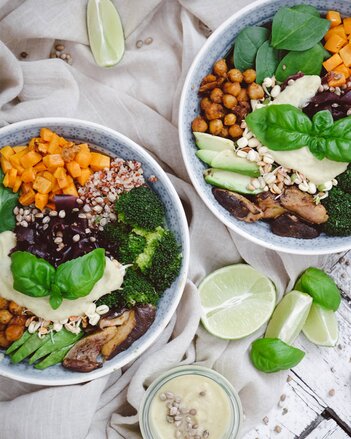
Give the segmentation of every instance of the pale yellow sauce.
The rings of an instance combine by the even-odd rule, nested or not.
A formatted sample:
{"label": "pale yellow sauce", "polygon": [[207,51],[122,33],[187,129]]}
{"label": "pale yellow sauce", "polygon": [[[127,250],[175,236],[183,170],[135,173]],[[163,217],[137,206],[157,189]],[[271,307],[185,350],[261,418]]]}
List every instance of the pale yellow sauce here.
{"label": "pale yellow sauce", "polygon": [[54,310],[50,306],[48,297],[31,297],[14,290],[13,285],[13,278],[11,270],[11,259],[8,255],[11,250],[16,244],[16,235],[12,232],[8,231],[0,234],[0,297],[16,302],[19,305],[26,308],[38,317],[55,322],[58,322],[72,316],[81,316],[85,314],[88,309],[89,305],[101,297],[121,287],[125,270],[122,266],[117,264],[108,258],[106,258],[106,265],[103,277],[97,282],[92,290],[87,296],[74,300],[64,300],[58,309]]}
{"label": "pale yellow sauce", "polygon": [[174,424],[167,421],[167,400],[163,402],[160,398],[161,393],[171,392],[181,398],[180,407],[184,407],[196,410],[196,415],[191,416],[192,422],[198,425],[201,433],[206,429],[209,434],[208,439],[221,439],[225,438],[229,428],[232,415],[232,411],[229,398],[221,386],[211,379],[203,376],[193,375],[183,375],[172,379],[162,386],[151,403],[150,410],[150,426],[154,436],[153,439],[167,439],[174,438],[175,434],[178,429]]}

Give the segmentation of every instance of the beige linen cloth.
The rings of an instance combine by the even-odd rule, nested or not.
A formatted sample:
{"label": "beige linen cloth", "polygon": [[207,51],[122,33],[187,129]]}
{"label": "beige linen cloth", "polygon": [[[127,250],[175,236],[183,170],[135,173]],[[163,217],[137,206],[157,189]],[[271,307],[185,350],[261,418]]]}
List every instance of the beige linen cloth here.
{"label": "beige linen cloth", "polygon": [[[181,157],[177,129],[178,104],[184,79],[190,65],[206,38],[203,23],[213,30],[232,14],[250,1],[243,0],[113,0],[121,15],[126,37],[126,52],[120,65],[107,70],[96,66],[89,49],[86,28],[86,0],[0,0],[0,125],[31,118],[51,116],[65,116],[90,120],[118,130],[146,148],[160,163],[169,174],[184,204],[188,217],[191,240],[191,253],[189,279],[179,308],[166,329],[154,345],[132,364],[120,371],[86,384],[59,388],[47,388],[24,384],[0,377],[0,439],[59,439],[140,438],[137,411],[146,386],[163,371],[180,364],[196,363],[216,369],[230,380],[240,393],[245,415],[242,434],[254,427],[276,402],[286,374],[267,375],[259,372],[251,366],[248,355],[249,345],[262,331],[241,341],[229,342],[212,337],[199,326],[200,308],[196,284],[208,273],[217,268],[244,260],[269,276],[276,285],[279,297],[289,288],[302,270],[311,265],[322,265],[326,260],[318,257],[297,257],[273,252],[257,246],[229,231],[210,213],[192,188]],[[48,59],[55,40],[62,40],[73,59],[72,67],[60,59]],[[135,42],[152,36],[153,42],[138,49]],[[20,57],[21,52],[28,52],[26,60]]]}

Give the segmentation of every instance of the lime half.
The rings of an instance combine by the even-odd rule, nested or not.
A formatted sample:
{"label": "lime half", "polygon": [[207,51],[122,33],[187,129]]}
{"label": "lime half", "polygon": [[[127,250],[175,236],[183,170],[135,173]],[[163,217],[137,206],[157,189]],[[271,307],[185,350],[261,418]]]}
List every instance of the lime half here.
{"label": "lime half", "polygon": [[313,304],[307,319],[304,326],[302,330],[307,339],[313,343],[317,345],[326,346],[335,346],[337,342],[338,338],[338,326],[336,316],[332,310],[328,310],[316,304]]}
{"label": "lime half", "polygon": [[291,291],[283,297],[277,306],[267,327],[265,335],[266,338],[278,338],[288,344],[292,344],[300,333],[304,325],[307,318],[313,301],[312,297],[307,294],[297,291]]}
{"label": "lime half", "polygon": [[201,320],[206,329],[212,334],[221,338],[228,339],[239,339],[249,335],[261,327],[270,317],[274,309],[276,298],[276,294],[274,285],[272,281],[248,265],[242,264],[238,264],[219,269],[207,276],[202,282],[199,287],[202,309],[202,315]]}

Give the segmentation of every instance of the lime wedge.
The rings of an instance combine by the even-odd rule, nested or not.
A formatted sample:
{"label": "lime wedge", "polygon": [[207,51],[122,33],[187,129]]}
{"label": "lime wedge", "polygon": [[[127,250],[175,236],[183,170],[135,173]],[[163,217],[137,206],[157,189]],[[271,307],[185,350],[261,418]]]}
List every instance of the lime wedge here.
{"label": "lime wedge", "polygon": [[338,326],[336,316],[334,312],[326,309],[317,304],[313,304],[307,319],[304,326],[302,330],[307,339],[313,343],[317,345],[326,346],[335,346],[337,342],[338,338]]}
{"label": "lime wedge", "polygon": [[300,333],[309,313],[313,301],[312,297],[307,294],[296,291],[291,291],[283,297],[277,306],[267,327],[265,335],[266,338],[279,338],[287,344],[292,344]]}
{"label": "lime wedge", "polygon": [[116,9],[110,0],[89,0],[87,8],[87,22],[89,41],[91,49],[97,64],[102,67],[110,67],[118,63],[121,59],[124,53],[125,46],[123,28],[120,18]]}
{"label": "lime wedge", "polygon": [[274,285],[271,280],[264,276],[248,265],[240,264],[225,267],[213,272],[204,279],[200,285],[199,289],[202,307],[202,315],[201,320],[206,329],[212,334],[218,337],[226,339],[239,339],[249,335],[261,327],[270,317],[274,309],[276,298],[276,294]]}

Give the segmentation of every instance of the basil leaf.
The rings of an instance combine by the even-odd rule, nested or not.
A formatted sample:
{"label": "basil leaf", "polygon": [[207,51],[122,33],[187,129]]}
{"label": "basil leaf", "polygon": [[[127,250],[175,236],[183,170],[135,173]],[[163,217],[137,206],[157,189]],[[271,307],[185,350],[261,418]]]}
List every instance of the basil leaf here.
{"label": "basil leaf", "polygon": [[288,104],[281,105],[270,105],[260,109],[256,110],[248,115],[245,119],[249,128],[260,141],[263,144],[273,150],[294,150],[307,146],[310,139],[310,134],[312,130],[312,122],[302,111]]}
{"label": "basil leaf", "polygon": [[53,266],[43,259],[37,257],[28,252],[20,251],[16,251],[11,256],[11,269],[14,281],[13,286],[14,289],[26,295],[33,297],[43,297],[49,295],[51,290],[51,284],[54,278],[55,270]]}
{"label": "basil leaf", "polygon": [[279,63],[279,52],[271,46],[269,41],[265,41],[258,50],[256,57],[256,82],[261,84],[266,77],[272,77]]}
{"label": "basil leaf", "polygon": [[341,301],[341,296],[340,291],[333,279],[322,270],[312,267],[310,267],[302,274],[296,283],[294,289],[308,294],[312,297],[314,302],[328,309],[335,311],[339,308]]}
{"label": "basil leaf", "polygon": [[330,128],[328,132],[328,136],[326,139],[326,156],[331,160],[343,162],[351,162],[351,117],[347,117],[342,119],[341,119],[334,123],[333,127]]}
{"label": "basil leaf", "polygon": [[275,338],[264,338],[253,341],[250,355],[251,361],[258,370],[268,373],[277,372],[277,371],[289,369],[297,365],[303,358],[305,354],[304,352],[285,343],[279,339]]}
{"label": "basil leaf", "polygon": [[105,255],[105,249],[99,248],[85,255],[62,264],[56,270],[55,282],[54,282],[61,292],[63,298],[73,300],[88,295],[91,291],[98,280],[103,276],[106,264]]}
{"label": "basil leaf", "polygon": [[324,58],[324,49],[321,45],[317,44],[310,49],[303,51],[298,52],[294,51],[289,52],[280,62],[276,70],[275,75],[277,80],[283,82],[290,76],[300,72],[304,73],[306,75],[320,75],[322,69],[322,65]]}
{"label": "basil leaf", "polygon": [[256,55],[258,50],[262,45],[269,37],[269,30],[263,27],[253,26],[249,26],[251,27],[244,28],[238,35],[235,40],[234,55],[234,66],[238,69],[242,71],[254,67]]}
{"label": "basil leaf", "polygon": [[53,285],[49,301],[50,305],[54,310],[58,309],[61,304],[62,304],[63,298],[59,288],[55,285]]}
{"label": "basil leaf", "polygon": [[17,204],[18,200],[18,193],[14,193],[9,189],[4,187],[2,183],[4,175],[0,168],[0,233],[5,231],[14,230],[16,224],[15,217],[13,210]]}
{"label": "basil leaf", "polygon": [[319,112],[314,115],[312,120],[313,122],[313,128],[316,133],[322,134],[326,134],[328,135],[329,130],[333,127],[334,123],[334,121],[331,113],[327,110],[324,110]]}
{"label": "basil leaf", "polygon": [[277,49],[281,49],[297,51],[302,51],[310,49],[319,42],[320,42],[330,27],[330,21],[328,20],[313,16],[309,13],[303,13],[287,7],[279,9],[273,19],[272,28],[272,46]]}
{"label": "basil leaf", "polygon": [[316,17],[320,17],[320,14],[318,10],[314,7],[310,5],[309,5],[299,4],[301,5],[296,5],[291,7],[290,9],[292,9],[302,13],[310,14]]}

